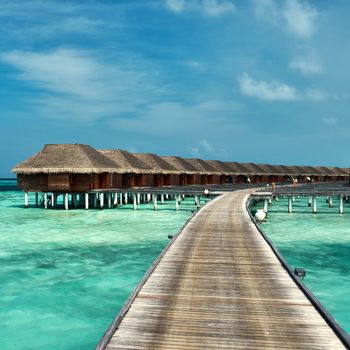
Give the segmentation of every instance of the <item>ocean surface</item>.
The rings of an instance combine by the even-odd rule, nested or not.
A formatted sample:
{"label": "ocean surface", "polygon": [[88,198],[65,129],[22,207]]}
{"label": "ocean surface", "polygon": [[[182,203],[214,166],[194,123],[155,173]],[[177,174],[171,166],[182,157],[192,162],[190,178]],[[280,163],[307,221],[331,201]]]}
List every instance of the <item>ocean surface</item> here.
{"label": "ocean surface", "polygon": [[30,195],[29,203],[33,207],[24,210],[24,194],[16,189],[15,181],[0,180],[0,346],[1,350],[14,349],[58,349],[62,350],[81,349],[94,349],[103,334],[143,275],[169,241],[168,234],[175,234],[192,214],[195,207],[193,198],[183,201],[178,212],[174,210],[175,205],[172,200],[163,205],[158,202],[158,211],[154,211],[152,205],[141,205],[140,209],[134,211],[131,204],[117,209],[93,210],[47,210],[40,208],[34,208],[34,195]]}
{"label": "ocean surface", "polygon": [[[339,202],[338,198],[333,198],[333,207],[329,208],[325,197],[317,197],[317,213],[313,214],[309,206],[307,197],[299,197],[293,205],[293,213],[288,214],[288,200],[280,198],[278,202],[274,200],[268,209],[268,221],[263,223],[261,227],[292,267],[303,267],[306,271],[304,282],[349,335],[350,333],[350,204],[344,202],[344,214],[339,215]],[[252,211],[262,208],[264,204],[260,203],[252,207]]]}

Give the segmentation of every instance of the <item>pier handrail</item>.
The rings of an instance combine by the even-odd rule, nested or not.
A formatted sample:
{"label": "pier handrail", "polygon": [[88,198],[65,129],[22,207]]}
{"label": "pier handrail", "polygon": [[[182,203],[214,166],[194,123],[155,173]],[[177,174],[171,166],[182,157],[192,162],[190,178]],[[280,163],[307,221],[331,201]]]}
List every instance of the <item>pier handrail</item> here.
{"label": "pier handrail", "polygon": [[350,350],[350,336],[346,332],[340,325],[332,316],[328,311],[311,291],[301,280],[298,276],[296,276],[292,268],[285,259],[269,238],[264,232],[253,216],[250,210],[252,196],[250,196],[246,202],[246,209],[252,221],[264,239],[270,247],[282,265],[299,288],[320,314],[334,332],[346,347]]}

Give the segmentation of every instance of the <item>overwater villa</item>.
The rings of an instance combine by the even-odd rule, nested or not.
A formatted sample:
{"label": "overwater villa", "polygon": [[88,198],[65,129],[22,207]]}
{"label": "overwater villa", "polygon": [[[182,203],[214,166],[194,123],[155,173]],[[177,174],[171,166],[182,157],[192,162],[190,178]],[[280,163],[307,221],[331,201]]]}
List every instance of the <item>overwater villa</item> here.
{"label": "overwater villa", "polygon": [[216,160],[188,159],[172,156],[162,156],[146,153],[133,153],[123,150],[97,150],[88,145],[78,144],[46,144],[41,151],[14,167],[13,172],[17,174],[17,183],[19,188],[25,191],[25,205],[28,206],[28,192],[36,192],[36,205],[38,205],[38,193],[43,193],[42,200],[46,208],[49,200],[53,207],[59,195],[63,195],[65,207],[68,208],[69,194],[74,207],[79,199],[81,206],[84,201],[86,209],[90,204],[96,206],[97,201],[104,206],[104,195],[109,207],[113,201],[115,206],[118,201],[116,196],[117,192],[134,189],[167,187],[225,185],[225,184],[250,182],[255,183],[283,183],[296,179],[300,182],[315,181],[344,181],[348,179],[348,169],[331,167],[292,166],[230,162]]}

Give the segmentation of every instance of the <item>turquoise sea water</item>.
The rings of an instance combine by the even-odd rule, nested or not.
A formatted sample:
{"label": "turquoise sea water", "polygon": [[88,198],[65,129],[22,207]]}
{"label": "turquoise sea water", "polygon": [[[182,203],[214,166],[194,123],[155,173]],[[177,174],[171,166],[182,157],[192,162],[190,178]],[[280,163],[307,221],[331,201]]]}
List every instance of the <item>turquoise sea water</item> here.
{"label": "turquoise sea water", "polygon": [[[168,234],[174,234],[179,230],[195,208],[193,199],[188,199],[182,202],[180,211],[176,212],[174,202],[168,202],[164,205],[158,204],[159,210],[155,212],[150,205],[142,205],[141,209],[134,211],[131,204],[118,209],[104,210],[46,210],[39,208],[23,209],[23,193],[15,190],[15,182],[0,180],[0,329],[1,349],[58,349],[62,350],[75,349],[93,349],[129,295],[152,263],[168,242]],[[34,203],[34,197],[30,197],[30,204]]]}
{"label": "turquoise sea water", "polygon": [[[344,203],[344,214],[339,215],[339,201],[334,197],[333,202],[333,207],[329,208],[325,197],[317,197],[317,214],[312,214],[306,197],[299,197],[293,205],[293,213],[288,214],[288,199],[280,199],[277,203],[275,200],[268,210],[268,220],[261,227],[292,267],[303,267],[307,272],[304,282],[311,290],[331,314],[345,330],[350,335],[350,204]],[[252,210],[263,207],[263,203],[258,203]]]}

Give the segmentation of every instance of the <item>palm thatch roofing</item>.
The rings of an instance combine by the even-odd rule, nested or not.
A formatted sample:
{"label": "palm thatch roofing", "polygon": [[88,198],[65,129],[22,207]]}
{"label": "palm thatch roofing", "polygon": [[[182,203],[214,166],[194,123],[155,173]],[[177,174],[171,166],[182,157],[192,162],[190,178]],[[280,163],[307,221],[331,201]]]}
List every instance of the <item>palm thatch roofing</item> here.
{"label": "palm thatch roofing", "polygon": [[349,169],[345,168],[333,167],[327,167],[332,170],[338,175],[344,176],[345,174],[345,176],[350,174],[350,173]]}
{"label": "palm thatch roofing", "polygon": [[253,163],[240,163],[241,167],[244,169],[246,169],[246,174],[253,175],[266,175],[266,171],[264,168],[257,164]]}
{"label": "palm thatch roofing", "polygon": [[16,166],[12,170],[13,172],[19,174],[34,174],[43,173],[47,174],[72,173],[86,174],[95,173],[102,173],[106,172],[113,173],[120,171],[119,166],[90,146],[82,144],[46,144],[41,151]]}
{"label": "palm thatch roofing", "polygon": [[195,158],[186,159],[188,158],[184,159],[188,162],[193,166],[202,174],[215,174],[216,172],[216,170],[207,162],[201,159]]}
{"label": "palm thatch roofing", "polygon": [[224,175],[229,175],[233,173],[233,171],[229,164],[226,162],[221,161],[217,160],[206,160],[206,164],[207,163],[212,167],[215,169],[216,173],[218,173]]}
{"label": "palm thatch roofing", "polygon": [[116,164],[120,170],[117,172],[128,173],[144,174],[147,173],[154,173],[153,169],[135,156],[131,153],[125,150],[121,150],[117,149],[118,150],[99,150],[98,152],[104,156],[108,158]]}
{"label": "palm thatch roofing", "polygon": [[172,165],[177,171],[178,175],[179,173],[194,174],[199,174],[198,169],[194,167],[191,163],[184,159],[179,157],[173,156],[162,156],[161,158]]}
{"label": "palm thatch roofing", "polygon": [[155,154],[147,153],[133,153],[134,156],[153,169],[155,173],[164,174],[177,174],[178,172],[174,166],[173,166],[168,162],[163,159],[159,156]]}

